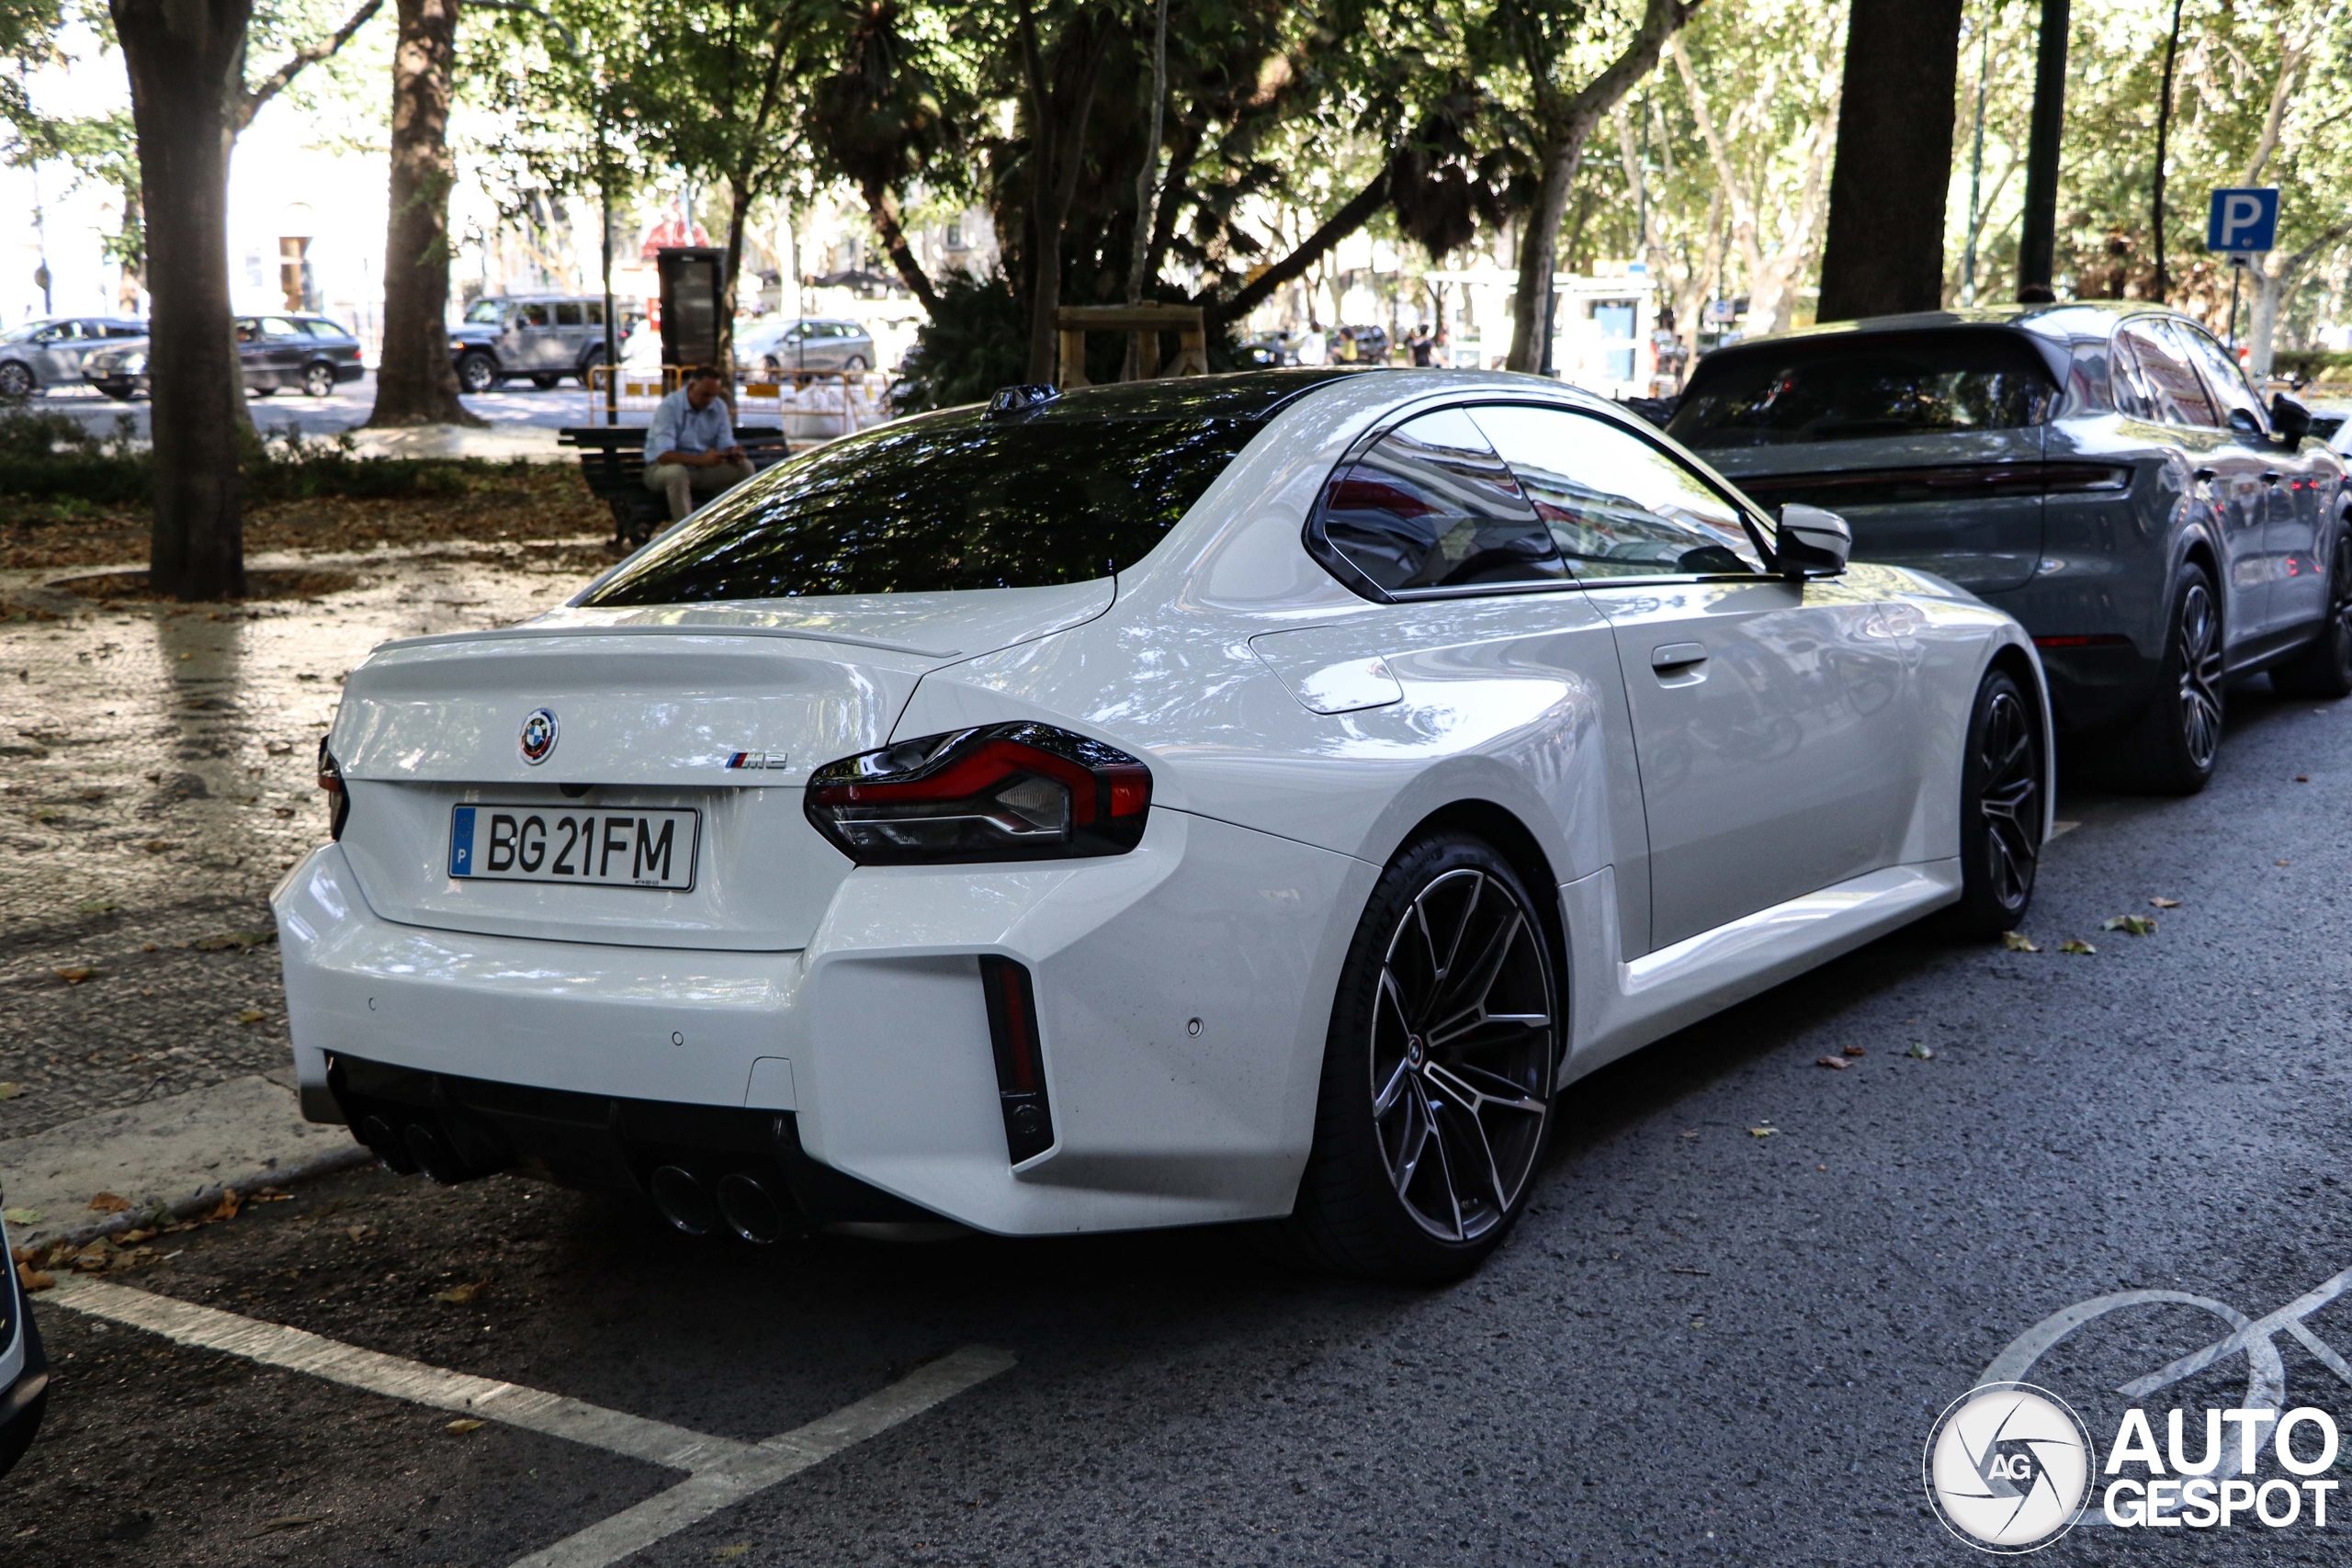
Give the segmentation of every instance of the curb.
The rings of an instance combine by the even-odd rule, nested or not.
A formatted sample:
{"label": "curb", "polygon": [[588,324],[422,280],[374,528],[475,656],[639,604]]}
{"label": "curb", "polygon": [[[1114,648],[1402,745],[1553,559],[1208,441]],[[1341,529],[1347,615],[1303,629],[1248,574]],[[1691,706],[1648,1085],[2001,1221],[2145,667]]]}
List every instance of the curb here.
{"label": "curb", "polygon": [[173,1203],[128,1210],[42,1238],[33,1245],[48,1247],[62,1245],[80,1248],[95,1239],[160,1223],[179,1223],[201,1216],[218,1207],[225,1191],[233,1189],[245,1198],[262,1187],[283,1188],[377,1163],[377,1156],[369,1148],[356,1143],[297,1164],[260,1168],[245,1176],[215,1183]]}

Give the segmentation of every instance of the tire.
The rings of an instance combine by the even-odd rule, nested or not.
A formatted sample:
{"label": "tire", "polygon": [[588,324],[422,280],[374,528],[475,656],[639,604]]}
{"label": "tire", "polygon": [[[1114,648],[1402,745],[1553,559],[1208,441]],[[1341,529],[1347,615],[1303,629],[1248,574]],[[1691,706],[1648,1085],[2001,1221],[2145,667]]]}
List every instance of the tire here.
{"label": "tire", "polygon": [[2211,779],[2218,756],[2224,715],[2222,605],[2209,575],[2200,565],[2184,565],[2174,598],[2157,694],[2124,743],[2120,781],[2128,787],[2149,793],[2185,795],[2200,792]]}
{"label": "tire", "polygon": [[263,385],[256,385],[248,388],[249,395],[257,399],[267,398],[274,395],[278,389],[274,386]]}
{"label": "tire", "polygon": [[2270,672],[2273,685],[2281,694],[2334,701],[2352,694],[2352,525],[2338,530],[2330,559],[2327,616],[2308,649]]}
{"label": "tire", "polygon": [[494,360],[487,354],[474,352],[461,355],[456,367],[461,391],[477,394],[488,392],[497,385],[499,378]]}
{"label": "tire", "polygon": [[26,398],[32,395],[37,386],[36,378],[30,368],[22,363],[12,361],[0,365],[0,396],[12,399]]}
{"label": "tire", "polygon": [[307,394],[315,399],[323,399],[332,395],[336,384],[334,370],[331,365],[321,363],[308,366],[303,372],[302,388]]}
{"label": "tire", "polygon": [[859,373],[866,371],[870,367],[862,355],[852,355],[844,363],[842,367],[845,372]]}
{"label": "tire", "polygon": [[2031,901],[2046,814],[2045,737],[2039,715],[2016,679],[1997,668],[1986,675],[1976,694],[1966,738],[1962,779],[1960,840],[1963,880],[1962,899],[1947,917],[1951,934],[1970,939],[1990,938],[2018,927]]}
{"label": "tire", "polygon": [[574,378],[582,388],[593,389],[593,375],[595,368],[605,362],[605,351],[600,344],[591,348],[583,357]]}
{"label": "tire", "polygon": [[[1403,1283],[1438,1283],[1471,1273],[1499,1244],[1524,1208],[1554,1122],[1552,1085],[1564,1043],[1564,1013],[1547,925],[1517,874],[1489,844],[1451,831],[1410,843],[1384,872],[1366,906],[1340,980],[1327,1043],[1313,1145],[1285,1239],[1306,1262],[1331,1271]],[[1465,949],[1478,960],[1464,970]],[[1461,1025],[1474,1008],[1480,1021]]]}

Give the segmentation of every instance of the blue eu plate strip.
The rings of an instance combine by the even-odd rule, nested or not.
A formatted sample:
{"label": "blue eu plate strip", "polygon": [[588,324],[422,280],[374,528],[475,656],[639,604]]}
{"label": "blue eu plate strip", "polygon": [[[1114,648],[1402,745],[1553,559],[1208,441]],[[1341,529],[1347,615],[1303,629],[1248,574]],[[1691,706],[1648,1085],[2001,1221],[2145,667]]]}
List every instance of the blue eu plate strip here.
{"label": "blue eu plate strip", "polygon": [[455,809],[451,845],[450,875],[458,877],[470,876],[475,829],[476,807],[459,807]]}

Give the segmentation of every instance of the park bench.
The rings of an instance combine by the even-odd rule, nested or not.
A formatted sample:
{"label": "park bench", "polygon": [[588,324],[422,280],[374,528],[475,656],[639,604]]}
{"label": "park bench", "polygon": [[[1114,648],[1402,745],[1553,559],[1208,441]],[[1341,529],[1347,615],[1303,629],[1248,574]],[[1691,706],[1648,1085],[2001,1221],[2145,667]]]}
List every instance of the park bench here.
{"label": "park bench", "polygon": [[[634,549],[670,522],[665,500],[642,483],[645,428],[633,426],[566,427],[560,432],[559,444],[578,448],[582,474],[591,492],[608,505],[616,523],[615,543]],[[734,435],[756,471],[764,469],[788,456],[789,446],[780,429],[771,426],[737,426]]]}

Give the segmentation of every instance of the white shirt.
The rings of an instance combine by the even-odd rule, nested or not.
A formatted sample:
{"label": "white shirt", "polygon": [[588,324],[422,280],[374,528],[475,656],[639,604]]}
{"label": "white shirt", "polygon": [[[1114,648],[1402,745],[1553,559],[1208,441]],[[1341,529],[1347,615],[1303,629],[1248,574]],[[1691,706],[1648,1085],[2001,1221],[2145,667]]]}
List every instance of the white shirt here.
{"label": "white shirt", "polygon": [[644,445],[644,462],[650,468],[665,454],[673,451],[693,455],[727,450],[736,445],[726,399],[715,396],[702,410],[693,409],[685,388],[682,387],[664,397],[655,411]]}

